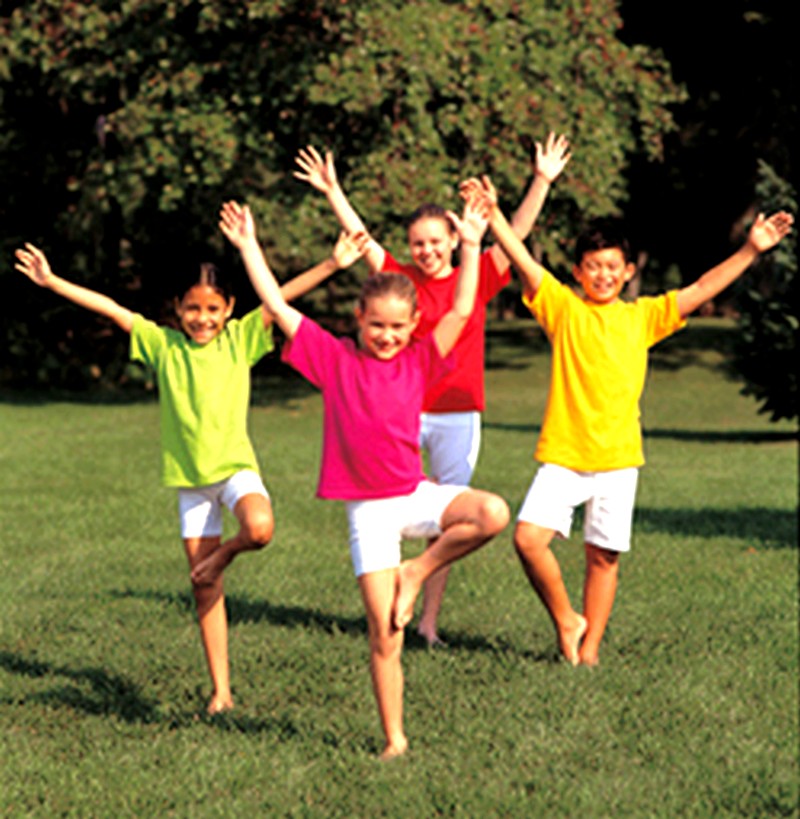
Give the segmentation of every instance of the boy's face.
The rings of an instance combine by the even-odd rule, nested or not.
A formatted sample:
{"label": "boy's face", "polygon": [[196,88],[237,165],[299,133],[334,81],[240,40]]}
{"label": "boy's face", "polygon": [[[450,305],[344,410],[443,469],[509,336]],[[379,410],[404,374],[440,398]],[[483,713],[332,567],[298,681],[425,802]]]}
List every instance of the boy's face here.
{"label": "boy's face", "polygon": [[182,329],[189,338],[199,345],[204,345],[216,338],[223,329],[227,320],[231,316],[234,305],[234,300],[227,301],[218,291],[207,285],[198,284],[190,288],[176,306],[176,310]]}
{"label": "boy's face", "polygon": [[379,360],[390,360],[403,350],[409,343],[419,320],[419,312],[413,313],[410,301],[391,294],[375,296],[368,300],[364,309],[356,308],[356,316],[359,326],[359,334],[362,347]]}
{"label": "boy's face", "polygon": [[450,225],[445,219],[436,217],[424,217],[414,222],[408,229],[408,239],[410,252],[414,263],[422,273],[433,278],[445,277],[452,272],[452,255],[458,243],[458,236],[452,230]]}
{"label": "boy's face", "polygon": [[620,248],[613,247],[585,252],[579,265],[573,266],[573,275],[583,289],[588,300],[597,304],[610,304],[617,301],[623,288],[635,273],[635,265],[631,262],[626,262],[624,254]]}

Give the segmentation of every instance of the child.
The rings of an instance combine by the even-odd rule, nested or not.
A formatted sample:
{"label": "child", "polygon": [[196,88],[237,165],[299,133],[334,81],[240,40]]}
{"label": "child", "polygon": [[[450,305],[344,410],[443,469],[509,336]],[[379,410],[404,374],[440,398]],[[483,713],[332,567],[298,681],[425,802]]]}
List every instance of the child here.
{"label": "child", "polygon": [[[234,707],[229,680],[227,621],[223,596],[222,570],[241,552],[264,547],[273,535],[273,516],[269,495],[263,484],[246,428],[251,367],[273,347],[270,315],[260,306],[238,321],[231,318],[235,302],[214,265],[205,265],[175,305],[182,332],[160,327],[105,296],[54,275],[44,254],[30,243],[16,252],[17,268],[37,284],[81,306],[108,317],[131,336],[131,357],[151,365],[157,373],[161,413],[162,473],[164,485],[177,487],[183,541],[189,564],[203,645],[214,690],[207,709],[210,716]],[[349,266],[363,254],[367,237],[341,235],[331,258],[288,283],[282,291],[286,298],[297,298],[341,267]],[[222,543],[221,504],[229,507],[241,527],[236,535]]]}
{"label": "child", "polygon": [[[378,274],[365,282],[356,312],[360,343],[334,338],[285,302],[261,252],[249,210],[227,202],[221,214],[221,229],[241,254],[256,291],[289,340],[283,358],[322,390],[325,409],[323,448],[318,497],[345,500],[349,523],[351,555],[367,615],[372,682],[385,738],[382,760],[402,755],[408,746],[402,719],[403,676],[400,659],[404,627],[412,618],[414,602],[424,580],[437,570],[481,547],[508,523],[508,510],[502,498],[463,486],[435,484],[423,478],[419,446],[419,412],[425,392],[450,369],[449,355],[471,312],[476,290],[480,241],[487,224],[484,216],[468,202],[462,220],[450,213],[462,240],[462,269],[453,305],[424,339],[412,338],[419,319],[415,288],[408,278],[397,274]],[[431,546],[415,559],[400,562],[401,537],[435,537]]]}
{"label": "child", "polygon": [[[640,298],[631,304],[620,301],[620,292],[636,271],[623,236],[594,230],[579,237],[572,274],[583,290],[582,299],[552,276],[531,257],[496,205],[496,194],[487,178],[481,184],[474,180],[465,188],[468,196],[482,186],[488,203],[494,203],[489,222],[493,233],[521,274],[524,302],[547,334],[553,350],[550,392],[535,457],[541,464],[520,511],[513,539],[527,576],[554,622],[562,655],[573,665],[595,666],[616,593],[619,553],[628,551],[638,468],[644,463],[639,418],[639,400],[644,385],[648,348],[685,325],[685,317],[730,285],[764,252],[776,245],[790,230],[794,218],[786,212],[757,217],[742,248],[688,286],[657,297]],[[572,609],[550,542],[555,533],[567,538],[575,506],[586,503],[584,529],[586,565],[582,615]]]}
{"label": "child", "polygon": [[[440,483],[469,485],[476,463],[480,444],[481,414],[485,405],[483,384],[486,305],[510,280],[508,260],[500,247],[496,245],[482,253],[476,306],[455,347],[455,366],[451,373],[430,389],[424,398],[421,426],[421,446],[428,454],[432,479]],[[414,334],[415,338],[424,338],[451,307],[458,277],[458,268],[453,266],[452,255],[458,243],[458,236],[444,209],[435,205],[423,205],[412,214],[407,223],[409,250],[414,264],[403,265],[376,242],[371,243],[365,255],[371,272],[394,271],[410,277],[417,289],[421,317]],[[528,235],[540,211],[552,182],[560,175],[570,158],[568,139],[550,133],[544,145],[536,142],[536,167],[533,182],[512,220],[513,229],[521,239]],[[324,160],[314,148],[309,147],[296,158],[301,170],[294,174],[326,195],[339,221],[346,230],[365,230],[361,220],[350,204],[338,183],[332,155],[328,152]],[[417,630],[431,646],[443,644],[437,632],[437,621],[449,570],[445,568],[426,583],[421,616]]]}

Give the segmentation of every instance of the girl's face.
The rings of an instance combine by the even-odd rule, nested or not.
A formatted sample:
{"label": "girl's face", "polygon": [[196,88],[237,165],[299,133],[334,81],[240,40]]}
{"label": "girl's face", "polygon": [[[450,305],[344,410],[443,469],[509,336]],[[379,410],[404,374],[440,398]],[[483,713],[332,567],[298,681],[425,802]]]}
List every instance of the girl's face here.
{"label": "girl's face", "polygon": [[200,345],[205,345],[217,337],[224,328],[225,323],[232,313],[234,305],[233,297],[228,301],[215,289],[207,285],[198,284],[190,288],[176,306],[176,310],[182,329],[191,340]]}
{"label": "girl's face", "polygon": [[381,360],[390,360],[407,347],[419,320],[419,312],[412,312],[412,305],[407,299],[391,294],[380,296],[373,296],[366,303],[365,308],[356,307],[356,316],[359,326],[359,336],[362,348],[368,351],[372,356]]}
{"label": "girl's face", "polygon": [[414,263],[422,273],[433,278],[444,278],[452,273],[452,255],[458,243],[458,235],[453,232],[449,223],[444,219],[436,217],[424,217],[415,221],[408,229],[408,237],[410,252]]}

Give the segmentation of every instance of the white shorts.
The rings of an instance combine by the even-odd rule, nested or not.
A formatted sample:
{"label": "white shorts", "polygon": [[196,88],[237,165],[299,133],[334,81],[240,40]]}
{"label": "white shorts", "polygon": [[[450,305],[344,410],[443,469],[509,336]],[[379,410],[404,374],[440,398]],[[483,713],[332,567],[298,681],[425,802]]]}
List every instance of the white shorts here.
{"label": "white shorts", "polygon": [[351,557],[356,577],[365,574],[399,566],[401,561],[401,538],[433,538],[441,534],[441,520],[444,512],[453,499],[467,490],[467,486],[444,485],[423,481],[411,495],[380,499],[349,502],[345,504],[349,524]]}
{"label": "white shorts", "polygon": [[204,487],[178,488],[178,502],[181,525],[181,534],[183,538],[211,537],[222,535],[222,513],[221,508],[223,503],[232,513],[240,498],[250,494],[257,494],[269,499],[269,495],[259,474],[251,470],[243,470],[222,481]]}
{"label": "white shorts", "polygon": [[481,414],[475,410],[467,412],[437,413],[422,413],[421,418],[420,447],[427,451],[431,477],[438,483],[466,486],[470,483],[478,457],[481,438]]}
{"label": "white shorts", "polygon": [[634,504],[639,469],[635,467],[604,472],[579,472],[553,464],[543,464],[535,475],[518,515],[518,520],[554,530],[565,539],[569,536],[574,508],[585,503],[584,540],[597,547],[618,552],[629,552]]}

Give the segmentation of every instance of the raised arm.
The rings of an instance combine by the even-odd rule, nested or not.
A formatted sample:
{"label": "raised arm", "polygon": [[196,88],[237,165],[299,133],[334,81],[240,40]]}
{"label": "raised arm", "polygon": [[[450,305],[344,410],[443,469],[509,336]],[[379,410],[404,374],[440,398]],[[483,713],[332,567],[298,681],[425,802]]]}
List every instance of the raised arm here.
{"label": "raised arm", "polygon": [[130,333],[135,314],[112,299],[95,291],[72,283],[54,274],[44,253],[30,243],[26,243],[24,249],[18,249],[15,254],[17,261],[14,267],[23,273],[36,284],[57,294],[80,306],[111,319],[124,331]]}
{"label": "raised arm", "polygon": [[288,304],[274,276],[267,263],[257,239],[252,214],[247,206],[242,207],[237,202],[226,202],[221,209],[219,226],[224,235],[239,251],[251,282],[264,306],[290,340],[297,332],[303,316],[300,312]]}
{"label": "raised arm", "polygon": [[497,193],[489,177],[483,176],[480,180],[472,179],[462,185],[462,195],[467,191],[472,191],[471,195],[482,200],[489,209],[489,226],[497,242],[519,274],[525,295],[533,298],[540,286],[545,270],[530,254],[522,241],[505,218],[497,203]]}
{"label": "raised arm", "polygon": [[742,247],[724,261],[708,271],[693,283],[679,290],[677,294],[677,305],[681,316],[686,317],[704,303],[712,299],[737,279],[759,256],[779,243],[790,231],[794,220],[792,214],[782,211],[767,217],[759,213],[750,230],[746,241]]}
{"label": "raised arm", "polygon": [[486,229],[489,205],[485,199],[477,196],[466,200],[462,217],[458,217],[455,213],[448,211],[447,214],[459,234],[461,251],[460,270],[452,307],[439,321],[433,331],[434,340],[441,355],[446,356],[454,347],[473,310],[478,286],[481,241]]}
{"label": "raised arm", "polygon": [[[327,150],[324,159],[312,145],[300,150],[295,160],[300,170],[293,173],[296,178],[309,184],[326,196],[343,230],[350,234],[367,233],[365,226],[343,191],[337,177],[332,153]],[[365,258],[372,272],[378,272],[382,267],[386,251],[373,239],[366,249]]]}
{"label": "raised arm", "polygon": [[349,234],[342,231],[339,236],[330,257],[317,265],[293,278],[281,286],[281,291],[285,300],[290,302],[313,289],[335,272],[349,267],[364,256],[370,241],[369,235],[364,232],[356,234]]}
{"label": "raised arm", "polygon": [[[534,178],[522,202],[512,216],[511,226],[516,236],[523,240],[529,235],[540,213],[552,184],[561,174],[572,156],[569,142],[566,136],[550,132],[544,144],[536,142],[536,158]],[[510,261],[499,245],[494,245],[491,250],[494,262],[498,269],[504,269]]]}

